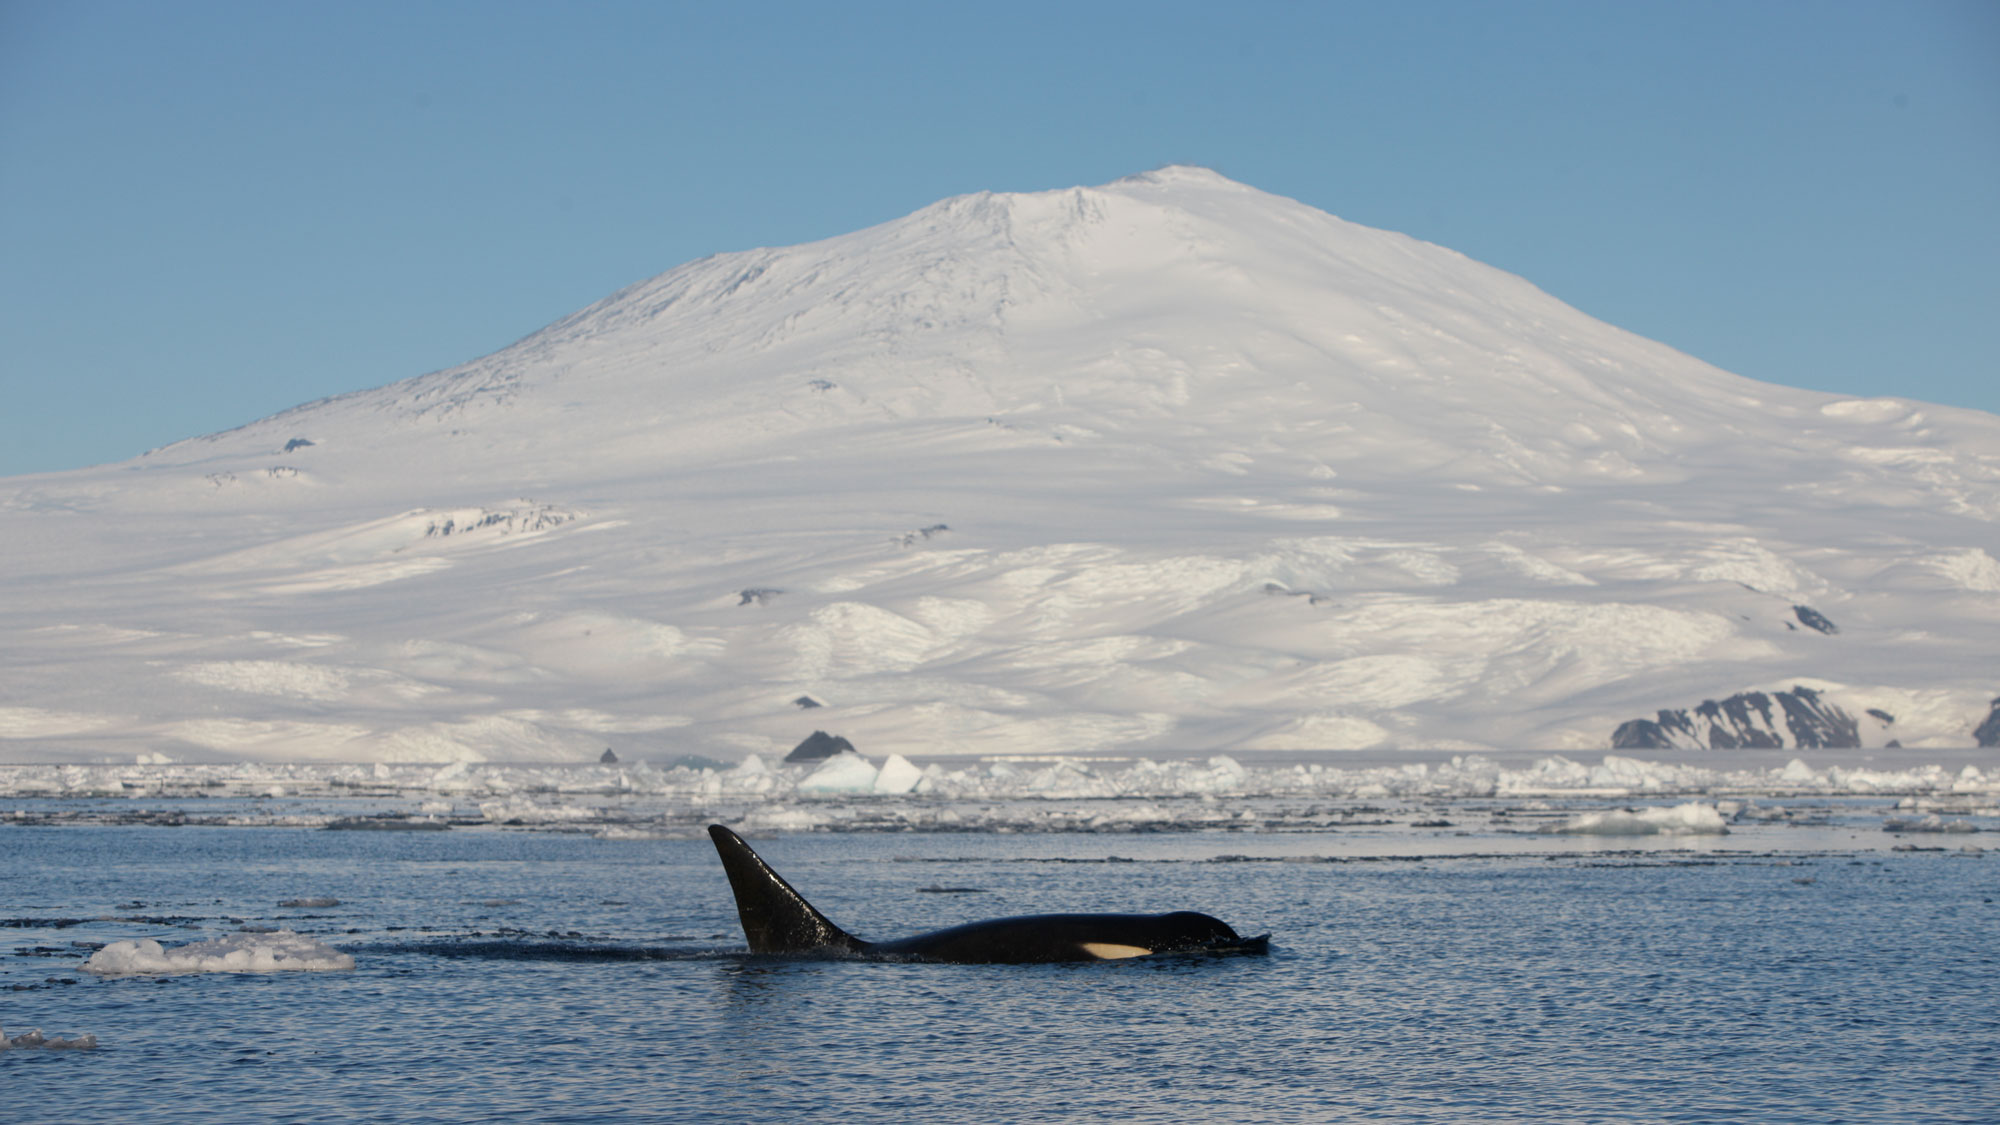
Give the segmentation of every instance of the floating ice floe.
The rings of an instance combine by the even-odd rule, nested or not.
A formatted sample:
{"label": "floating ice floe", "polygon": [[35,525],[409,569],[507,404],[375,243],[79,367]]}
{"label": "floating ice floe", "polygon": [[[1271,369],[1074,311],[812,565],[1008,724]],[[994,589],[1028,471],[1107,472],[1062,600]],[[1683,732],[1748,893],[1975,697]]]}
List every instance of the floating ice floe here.
{"label": "floating ice floe", "polygon": [[1895,833],[1919,833],[1968,834],[1980,831],[1979,827],[1966,819],[1958,818],[1948,821],[1936,813],[1921,817],[1890,818],[1884,822],[1884,831]]}
{"label": "floating ice floe", "polygon": [[1690,802],[1668,808],[1646,808],[1602,811],[1581,814],[1558,824],[1546,826],[1540,831],[1559,834],[1613,836],[1680,835],[1720,835],[1729,832],[1724,819],[1716,807],[1698,802]]}
{"label": "floating ice floe", "polygon": [[168,949],[155,940],[117,941],[98,950],[83,967],[85,971],[103,975],[208,973],[257,973],[287,971],[343,971],[355,968],[354,958],[311,938],[286,929],[268,933],[237,934]]}
{"label": "floating ice floe", "polygon": [[73,1038],[47,1038],[39,1029],[9,1038],[4,1034],[4,1029],[0,1029],[0,1051],[11,1049],[79,1050],[94,1049],[99,1045],[95,1034],[87,1034]]}

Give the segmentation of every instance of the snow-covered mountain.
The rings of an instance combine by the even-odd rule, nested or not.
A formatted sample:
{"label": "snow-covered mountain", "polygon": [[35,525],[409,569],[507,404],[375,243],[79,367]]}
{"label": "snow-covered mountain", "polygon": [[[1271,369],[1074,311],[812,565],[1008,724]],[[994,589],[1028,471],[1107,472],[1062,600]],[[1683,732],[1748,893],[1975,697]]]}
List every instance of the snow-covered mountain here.
{"label": "snow-covered mountain", "polygon": [[1848,719],[1863,745],[1968,746],[2000,683],[2000,417],[1890,398],[1850,399],[1752,382],[1590,318],[1512,276],[1404,235],[1364,228],[1196,168],[1169,168],[1089,189],[951,198],[895,222],[813,244],[721,255],[672,269],[466,366],[323,401],[109,467],[0,480],[0,761],[130,757],[392,760],[596,760],[599,755],[779,752],[821,727],[879,754],[1498,747],[1589,750],[1641,720],[1672,746],[1763,726],[1791,747],[1779,694]]}

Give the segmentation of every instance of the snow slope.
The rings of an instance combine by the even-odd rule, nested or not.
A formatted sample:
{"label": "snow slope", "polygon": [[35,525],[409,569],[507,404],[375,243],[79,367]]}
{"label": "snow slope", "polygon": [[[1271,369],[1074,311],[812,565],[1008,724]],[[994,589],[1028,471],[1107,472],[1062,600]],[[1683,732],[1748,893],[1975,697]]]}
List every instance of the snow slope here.
{"label": "snow slope", "polygon": [[781,753],[816,727],[838,731],[871,755],[1386,748],[1602,749],[1622,723],[1740,693],[1808,687],[1856,718],[1864,745],[1966,746],[2000,684],[2000,417],[1890,398],[1856,400],[1756,383],[1589,318],[1514,277],[1409,237],[1358,226],[1196,168],[1167,168],[1092,189],[952,198],[885,225],[813,244],[721,255],[669,270],[469,365],[319,402],[109,467],[0,480],[0,760],[593,761],[600,755]]}

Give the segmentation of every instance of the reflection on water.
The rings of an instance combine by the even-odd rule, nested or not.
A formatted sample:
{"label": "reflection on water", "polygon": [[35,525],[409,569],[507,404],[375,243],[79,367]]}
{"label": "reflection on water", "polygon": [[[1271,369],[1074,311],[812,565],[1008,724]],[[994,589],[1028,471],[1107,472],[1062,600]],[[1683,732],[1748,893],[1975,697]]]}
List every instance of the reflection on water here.
{"label": "reflection on water", "polygon": [[[1270,957],[1180,958],[1040,966],[934,965],[748,956],[726,884],[705,841],[612,841],[554,835],[78,827],[0,831],[0,1027],[98,1037],[96,1051],[0,1052],[8,1106],[61,1106],[59,1118],[202,1122],[233,1119],[818,1121],[1127,1119],[1149,1121],[2000,1120],[2000,999],[1989,985],[2000,959],[2000,856],[1980,852],[1744,851],[1695,840],[1683,848],[1336,862],[1347,842],[1336,834],[1014,838],[982,835],[777,838],[759,849],[823,910],[866,937],[889,937],[1007,912],[1200,909],[1274,939]],[[76,971],[94,943],[148,937],[172,945],[284,924],[354,954],[353,972],[95,979]],[[976,897],[918,893],[947,884],[986,888]]]}

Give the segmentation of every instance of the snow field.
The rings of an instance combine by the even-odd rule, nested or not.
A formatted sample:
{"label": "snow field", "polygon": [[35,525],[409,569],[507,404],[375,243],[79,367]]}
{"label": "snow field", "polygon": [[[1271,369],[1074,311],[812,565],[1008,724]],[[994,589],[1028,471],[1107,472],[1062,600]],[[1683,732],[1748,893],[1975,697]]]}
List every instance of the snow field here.
{"label": "snow field", "polygon": [[[807,731],[791,701],[807,694],[828,706],[818,718],[876,752],[905,756],[1337,750],[1592,751],[1627,719],[1809,681],[1852,716],[1876,708],[1894,720],[1861,727],[1865,747],[1965,748],[1999,689],[2000,419],[1893,399],[1847,399],[1753,383],[1584,316],[1520,279],[1394,232],[1370,230],[1198,169],[1169,168],[1094,188],[948,199],[895,222],[803,246],[716,255],[630,287],[490,357],[171,446],[121,465],[0,482],[0,762],[166,758],[424,762],[593,762],[608,743],[629,758],[673,746],[708,756],[779,755]],[[1798,604],[1838,624],[1837,635],[1802,625]]]}

